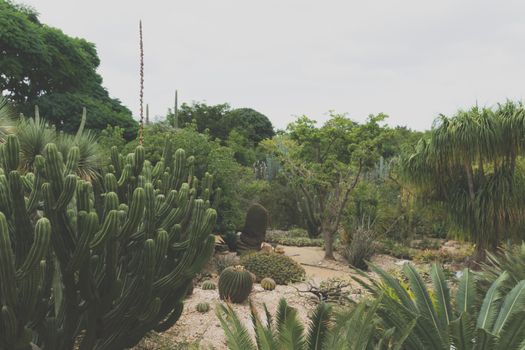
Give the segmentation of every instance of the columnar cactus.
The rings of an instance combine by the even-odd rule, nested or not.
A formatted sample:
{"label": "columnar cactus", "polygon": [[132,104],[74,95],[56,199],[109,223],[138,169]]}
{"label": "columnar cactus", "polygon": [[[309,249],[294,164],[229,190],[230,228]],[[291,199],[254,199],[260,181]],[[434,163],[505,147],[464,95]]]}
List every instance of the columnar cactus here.
{"label": "columnar cactus", "polygon": [[244,269],[244,267],[239,265],[239,266],[228,267],[220,274],[218,286],[220,299],[235,303],[243,303],[248,297],[251,292],[253,285],[253,281],[250,272]]}
{"label": "columnar cactus", "polygon": [[211,175],[206,175],[206,188],[201,188],[193,174],[193,157],[187,157],[183,150],[165,152],[165,157],[153,167],[144,157],[144,149],[139,146],[134,153],[123,156],[112,148],[110,170],[94,182],[86,182],[74,175],[79,156],[78,147],[72,147],[67,154],[61,154],[53,143],[47,145],[43,156],[36,156],[34,173],[19,173],[19,145],[15,136],[10,136],[0,149],[0,350],[41,348],[61,350],[72,349],[76,343],[80,349],[120,349],[132,347],[151,329],[162,331],[172,326],[180,316],[184,297],[193,277],[209,259],[213,251],[214,239],[211,231],[216,219],[216,211],[210,207]]}

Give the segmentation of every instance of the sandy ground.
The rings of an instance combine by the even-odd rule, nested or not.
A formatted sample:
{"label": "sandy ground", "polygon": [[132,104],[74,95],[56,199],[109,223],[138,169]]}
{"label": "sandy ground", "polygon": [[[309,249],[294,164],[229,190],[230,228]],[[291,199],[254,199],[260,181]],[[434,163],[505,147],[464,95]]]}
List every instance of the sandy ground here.
{"label": "sandy ground", "polygon": [[[215,309],[220,302],[217,290],[202,290],[199,283],[197,284],[192,295],[186,300],[183,314],[174,327],[163,333],[153,337],[151,341],[146,341],[141,349],[156,350],[178,349],[175,344],[196,342],[204,349],[227,350],[223,331],[215,314]],[[301,264],[305,269],[307,277],[305,282],[310,282],[317,285],[322,281],[332,278],[342,279],[349,282],[348,296],[354,299],[358,298],[364,293],[361,287],[349,277],[354,273],[339,256],[336,261],[327,261],[323,260],[324,253],[321,247],[285,247],[285,253]],[[250,298],[260,312],[260,316],[264,320],[263,304],[266,304],[271,314],[275,313],[279,300],[284,297],[289,305],[298,309],[299,317],[306,323],[309,314],[316,307],[316,301],[311,293],[299,293],[298,290],[306,290],[309,286],[303,282],[286,286],[279,286],[273,291],[265,291],[256,283]],[[248,302],[232,306],[253,335]],[[399,260],[388,256],[378,255],[372,260],[378,265],[387,270],[394,268],[400,268]],[[195,306],[201,302],[208,302],[211,307],[209,312],[203,314],[196,311]],[[212,276],[211,280],[217,283],[217,276]],[[161,346],[156,344],[166,344]]]}

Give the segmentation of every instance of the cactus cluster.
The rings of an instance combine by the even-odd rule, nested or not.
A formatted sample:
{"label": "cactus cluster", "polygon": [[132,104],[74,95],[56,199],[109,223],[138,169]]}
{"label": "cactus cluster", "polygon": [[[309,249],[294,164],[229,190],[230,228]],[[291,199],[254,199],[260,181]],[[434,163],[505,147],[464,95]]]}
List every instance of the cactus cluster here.
{"label": "cactus cluster", "polygon": [[276,287],[276,283],[272,278],[266,277],[267,278],[263,278],[260,283],[261,287],[265,290],[271,291],[275,289]]}
{"label": "cactus cluster", "polygon": [[202,290],[215,290],[216,288],[216,286],[214,282],[207,280],[208,281],[204,281],[201,286]]}
{"label": "cactus cluster", "polygon": [[201,302],[196,305],[196,311],[200,312],[201,313],[205,313],[209,311],[210,307],[209,303],[205,302]]}
{"label": "cactus cluster", "polygon": [[238,266],[228,267],[220,274],[218,287],[220,299],[223,300],[234,303],[243,303],[248,297],[252,290],[253,284],[251,273],[239,265]]}
{"label": "cactus cluster", "polygon": [[18,139],[10,135],[0,149],[0,350],[40,348],[62,350],[71,349],[77,346],[81,349],[120,349],[132,347],[150,330],[162,331],[172,326],[180,317],[184,297],[193,277],[209,259],[213,251],[214,238],[211,232],[217,215],[209,202],[213,194],[211,176],[207,175],[202,187],[193,174],[193,159],[180,150],[173,152],[168,143],[162,160],[153,167],[144,157],[144,148],[138,146],[134,153],[122,156],[113,148],[111,152],[112,163],[108,172],[91,182],[83,181],[73,173],[79,162],[79,149],[73,146],[67,154],[60,153],[54,144],[46,145],[43,156],[37,155],[34,161],[34,173],[19,172],[20,153]]}

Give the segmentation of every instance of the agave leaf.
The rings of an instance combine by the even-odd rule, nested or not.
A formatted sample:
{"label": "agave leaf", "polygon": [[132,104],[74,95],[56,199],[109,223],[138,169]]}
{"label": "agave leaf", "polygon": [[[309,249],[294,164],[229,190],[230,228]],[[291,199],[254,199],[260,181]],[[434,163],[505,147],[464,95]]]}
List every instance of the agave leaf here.
{"label": "agave leaf", "polygon": [[502,296],[502,288],[503,284],[508,278],[509,274],[505,271],[496,280],[491,286],[487,292],[482,304],[480,312],[478,317],[477,324],[477,328],[488,330],[492,327],[498,313],[501,302]]}
{"label": "agave leaf", "polygon": [[437,307],[439,320],[441,328],[446,328],[451,321],[453,317],[453,312],[450,300],[450,294],[448,286],[442,268],[438,264],[433,264],[431,272],[431,276],[435,293],[435,297],[437,302]]}
{"label": "agave leaf", "polygon": [[247,330],[241,322],[233,309],[229,305],[227,306],[220,304],[216,309],[216,314],[225,333],[228,347],[231,350],[255,350],[256,348]]}
{"label": "agave leaf", "polygon": [[424,282],[413,266],[409,264],[405,264],[403,268],[404,273],[407,275],[412,290],[415,296],[415,300],[418,310],[422,317],[421,322],[422,327],[427,334],[427,342],[437,349],[449,349],[448,340],[448,328],[440,328],[436,311]]}
{"label": "agave leaf", "polygon": [[525,310],[519,312],[514,314],[504,327],[500,333],[499,340],[495,350],[525,349]]}
{"label": "agave leaf", "polygon": [[260,319],[257,311],[250,299],[251,316],[255,332],[257,346],[259,350],[272,350],[277,348],[276,340],[274,338],[271,328],[265,327]]}
{"label": "agave leaf", "polygon": [[474,337],[475,327],[473,318],[467,313],[463,313],[456,319],[450,322],[449,327],[452,340],[455,350],[472,350],[474,345]]}
{"label": "agave leaf", "polygon": [[472,314],[473,309],[476,296],[476,292],[475,288],[474,277],[472,273],[469,269],[464,269],[461,277],[459,283],[458,290],[456,296],[456,310],[459,316],[463,313],[468,313]]}
{"label": "agave leaf", "polygon": [[492,334],[498,335],[505,326],[507,321],[516,313],[525,310],[525,280],[523,280],[514,287],[507,295],[504,300],[501,308],[497,318],[494,324],[493,330]]}
{"label": "agave leaf", "polygon": [[329,324],[331,316],[331,306],[325,303],[320,303],[317,307],[314,312],[310,318],[310,323],[308,332],[307,337],[307,344],[309,350],[321,350],[326,339],[329,331]]}

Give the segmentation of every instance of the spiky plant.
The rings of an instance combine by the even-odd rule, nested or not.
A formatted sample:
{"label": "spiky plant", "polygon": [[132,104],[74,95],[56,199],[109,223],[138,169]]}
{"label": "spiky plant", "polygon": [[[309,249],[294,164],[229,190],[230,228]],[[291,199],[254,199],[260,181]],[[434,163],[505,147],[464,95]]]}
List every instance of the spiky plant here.
{"label": "spiky plant", "polygon": [[[522,349],[525,344],[525,280],[518,283],[507,293],[503,287],[510,274],[503,272],[490,287],[484,296],[477,295],[475,275],[468,269],[463,270],[456,293],[453,298],[441,266],[433,264],[430,274],[433,288],[429,290],[420,275],[412,265],[404,264],[403,273],[409,281],[409,291],[404,288],[402,284],[380,268],[370,265],[371,269],[379,275],[380,279],[367,282],[358,279],[375,297],[381,298],[377,314],[380,317],[383,329],[392,329],[394,340],[403,341],[403,349],[447,350],[452,349],[487,349],[495,350]],[[407,334],[403,327],[415,321],[413,329]]]}
{"label": "spiky plant", "polygon": [[14,122],[15,114],[13,109],[9,103],[7,99],[0,95],[0,140],[4,140],[8,134],[12,133],[14,129]]}
{"label": "spiky plant", "polygon": [[208,281],[204,281],[201,286],[201,289],[206,290],[215,290],[216,288],[216,284],[214,282],[207,280]]}
{"label": "spiky plant", "polygon": [[512,288],[516,284],[520,281],[525,280],[525,241],[522,244],[514,247],[508,247],[500,249],[497,253],[488,253],[486,262],[481,264],[482,269],[480,273],[482,277],[480,282],[482,282],[482,290],[486,290],[502,273],[506,271],[510,277],[504,282],[508,289]]}
{"label": "spiky plant", "polygon": [[419,142],[415,153],[405,158],[402,162],[405,178],[417,187],[420,193],[426,198],[431,198],[443,204],[453,222],[462,229],[466,238],[472,240],[476,245],[476,256],[479,260],[483,259],[487,249],[494,251],[503,238],[522,235],[521,224],[523,222],[525,205],[525,180],[522,162],[519,158],[525,153],[525,110],[522,104],[517,104],[509,101],[493,109],[475,107],[468,111],[461,111],[451,118],[440,116],[436,121],[430,135]]}
{"label": "spiky plant", "polygon": [[262,321],[254,305],[250,303],[252,323],[255,335],[255,341],[251,338],[247,329],[238,316],[229,305],[219,305],[216,312],[226,336],[228,348],[234,350],[265,350],[284,349],[301,350],[364,349],[396,349],[395,344],[391,339],[392,331],[385,334],[380,334],[375,315],[378,305],[377,301],[371,305],[364,303],[356,308],[334,317],[331,305],[324,303],[320,303],[309,318],[308,325],[304,326],[298,317],[297,310],[289,306],[285,299],[280,299],[278,306],[275,321],[265,305],[264,307],[266,322]]}

